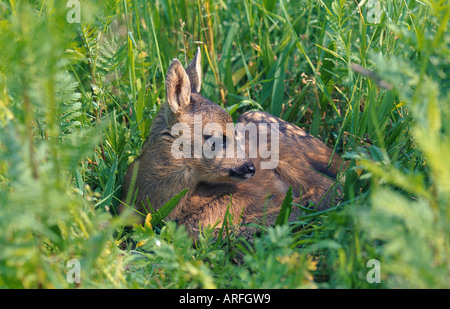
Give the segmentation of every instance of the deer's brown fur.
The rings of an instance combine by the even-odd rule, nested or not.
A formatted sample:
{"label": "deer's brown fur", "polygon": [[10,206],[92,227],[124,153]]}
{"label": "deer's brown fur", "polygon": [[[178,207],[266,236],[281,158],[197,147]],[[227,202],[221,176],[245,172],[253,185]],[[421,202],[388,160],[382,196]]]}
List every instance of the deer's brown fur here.
{"label": "deer's brown fur", "polygon": [[[328,208],[336,199],[333,188],[336,176],[342,164],[341,158],[335,153],[331,161],[332,151],[319,140],[298,127],[278,118],[263,112],[246,112],[237,121],[244,124],[277,123],[279,127],[278,165],[271,169],[261,169],[261,163],[267,160],[261,157],[249,158],[247,153],[244,158],[232,157],[215,158],[210,159],[203,156],[199,158],[175,158],[171,151],[172,143],[182,134],[173,134],[172,127],[177,123],[187,124],[190,128],[194,128],[194,115],[202,115],[202,127],[209,123],[218,123],[222,128],[222,132],[226,132],[226,125],[232,123],[232,119],[224,109],[199,94],[201,87],[200,48],[185,71],[178,59],[173,60],[168,70],[166,80],[166,101],[152,124],[150,133],[143,147],[141,155],[130,167],[124,181],[123,201],[129,196],[128,192],[136,193],[136,209],[145,215],[150,210],[149,203],[155,212],[174,196],[187,187],[188,192],[167,218],[183,224],[192,232],[197,231],[199,226],[213,225],[222,222],[228,209],[236,221],[273,223],[277,215],[288,188],[292,187],[295,202],[308,206],[310,201],[314,202],[319,210]],[[294,220],[298,214],[295,207],[289,219]],[[191,138],[200,138],[203,144],[206,136],[196,136]],[[257,133],[266,134],[270,145],[270,133]],[[251,141],[246,138],[247,147]],[[227,138],[235,140],[235,136]]]}

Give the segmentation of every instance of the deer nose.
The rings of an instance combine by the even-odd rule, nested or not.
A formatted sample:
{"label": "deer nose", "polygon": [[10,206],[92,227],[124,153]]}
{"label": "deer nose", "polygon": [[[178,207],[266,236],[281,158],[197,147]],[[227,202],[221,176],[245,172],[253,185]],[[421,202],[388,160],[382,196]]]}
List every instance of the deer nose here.
{"label": "deer nose", "polygon": [[251,164],[247,165],[247,173],[251,174],[253,176],[255,173],[255,168],[253,164],[254,163],[249,163]]}
{"label": "deer nose", "polygon": [[236,169],[231,169],[230,172],[230,177],[233,179],[238,180],[242,180],[252,178],[255,173],[255,168],[252,162],[248,162],[250,163],[245,163],[245,164]]}

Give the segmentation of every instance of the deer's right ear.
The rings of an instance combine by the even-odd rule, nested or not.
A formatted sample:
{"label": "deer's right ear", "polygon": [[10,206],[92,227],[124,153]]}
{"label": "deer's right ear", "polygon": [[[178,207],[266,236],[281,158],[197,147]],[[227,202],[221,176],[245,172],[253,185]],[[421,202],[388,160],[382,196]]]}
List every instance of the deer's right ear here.
{"label": "deer's right ear", "polygon": [[189,78],[187,74],[182,65],[178,59],[174,59],[171,63],[168,69],[166,77],[166,95],[167,101],[171,109],[175,114],[179,113],[181,109],[188,105],[189,105],[190,99],[191,88]]}

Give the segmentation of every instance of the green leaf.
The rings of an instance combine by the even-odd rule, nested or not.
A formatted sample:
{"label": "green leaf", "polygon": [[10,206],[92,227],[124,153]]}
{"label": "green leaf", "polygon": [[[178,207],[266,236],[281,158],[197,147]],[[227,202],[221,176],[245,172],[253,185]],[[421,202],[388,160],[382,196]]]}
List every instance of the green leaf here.
{"label": "green leaf", "polygon": [[111,203],[112,197],[114,193],[115,173],[116,175],[118,162],[117,157],[116,159],[111,167],[108,177],[108,180],[102,195],[103,203],[99,204],[99,208],[105,208],[105,207],[110,205]]}
{"label": "green leaf", "polygon": [[381,162],[385,164],[389,164],[390,162],[389,158],[385,152],[381,149],[373,145],[372,144],[369,148],[370,153],[373,159],[377,162]]}
{"label": "green leaf", "polygon": [[[228,92],[231,93],[236,93],[232,77],[231,59],[232,55],[232,43],[235,38],[237,29],[239,24],[233,23],[228,31],[226,39],[223,46],[222,55],[222,60],[220,64],[220,70],[223,76],[222,77],[223,80]],[[232,97],[228,97],[228,104],[234,104],[236,100]]]}
{"label": "green leaf", "polygon": [[284,102],[284,91],[285,85],[284,83],[286,67],[285,66],[286,60],[287,60],[295,45],[295,41],[290,41],[286,46],[281,54],[276,66],[276,70],[274,74],[274,79],[272,91],[271,110],[271,114],[275,116],[281,116],[282,107]]}
{"label": "green leaf", "polygon": [[332,77],[332,73],[335,67],[334,58],[339,57],[336,53],[336,44],[333,40],[332,42],[330,42],[327,49],[323,48],[326,51],[323,60],[323,64],[321,68],[321,75],[323,83],[326,85],[331,78]]}
{"label": "green leaf", "polygon": [[176,195],[171,199],[152,216],[151,225],[155,226],[161,223],[168,214],[176,207],[183,196],[187,193],[188,189],[186,188]]}
{"label": "green leaf", "polygon": [[292,192],[292,187],[289,187],[288,192],[287,190],[286,195],[281,206],[281,208],[276,220],[275,223],[276,226],[281,225],[283,225],[287,223],[292,210],[292,203],[293,199]]}

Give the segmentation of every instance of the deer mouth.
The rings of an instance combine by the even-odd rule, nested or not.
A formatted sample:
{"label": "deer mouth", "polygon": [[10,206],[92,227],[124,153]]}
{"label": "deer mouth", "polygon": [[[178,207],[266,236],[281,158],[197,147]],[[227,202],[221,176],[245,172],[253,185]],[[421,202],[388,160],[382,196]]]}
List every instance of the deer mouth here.
{"label": "deer mouth", "polygon": [[251,174],[246,174],[242,175],[230,175],[230,178],[235,181],[241,181],[249,179],[254,175]]}

